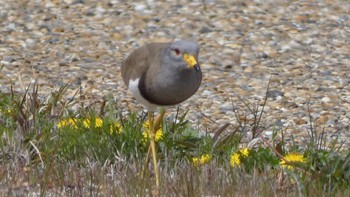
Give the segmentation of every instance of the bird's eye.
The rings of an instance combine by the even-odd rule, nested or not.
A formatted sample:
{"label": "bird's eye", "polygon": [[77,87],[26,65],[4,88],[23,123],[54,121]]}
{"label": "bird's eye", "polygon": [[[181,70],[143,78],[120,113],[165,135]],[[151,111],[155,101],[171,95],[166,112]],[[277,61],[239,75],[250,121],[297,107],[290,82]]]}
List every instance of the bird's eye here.
{"label": "bird's eye", "polygon": [[178,57],[180,54],[180,50],[179,49],[175,49],[173,50]]}

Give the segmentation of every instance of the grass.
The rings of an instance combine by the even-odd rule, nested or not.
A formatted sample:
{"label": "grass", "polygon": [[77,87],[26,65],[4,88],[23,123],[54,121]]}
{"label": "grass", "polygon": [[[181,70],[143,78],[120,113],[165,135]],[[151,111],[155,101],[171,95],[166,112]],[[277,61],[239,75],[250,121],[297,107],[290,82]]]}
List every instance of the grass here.
{"label": "grass", "polygon": [[[152,170],[146,170],[146,176],[140,177],[148,148],[147,128],[145,124],[146,113],[123,113],[112,99],[105,98],[102,103],[84,106],[78,97],[65,100],[64,95],[67,86],[62,87],[48,95],[38,95],[38,86],[36,83],[29,86],[24,94],[0,92],[0,191],[6,196],[40,195],[47,196],[152,196],[154,181]],[[238,126],[234,128],[227,123],[211,134],[202,134],[186,121],[186,113],[179,110],[177,115],[163,121],[157,144],[161,182],[160,196],[312,196],[350,196],[350,150],[336,146],[337,142],[329,142],[325,133],[319,132],[317,127],[310,126],[308,142],[302,146],[284,143],[283,132],[275,130],[272,139],[267,140],[262,134],[264,127],[262,127],[264,108],[268,99],[264,99],[262,107],[257,104],[244,102],[246,109],[235,110]],[[252,132],[252,138],[263,142],[250,147],[241,143],[242,136]],[[253,119],[241,118],[252,115]],[[151,162],[148,167],[152,169]],[[277,136],[282,136],[280,141]]]}

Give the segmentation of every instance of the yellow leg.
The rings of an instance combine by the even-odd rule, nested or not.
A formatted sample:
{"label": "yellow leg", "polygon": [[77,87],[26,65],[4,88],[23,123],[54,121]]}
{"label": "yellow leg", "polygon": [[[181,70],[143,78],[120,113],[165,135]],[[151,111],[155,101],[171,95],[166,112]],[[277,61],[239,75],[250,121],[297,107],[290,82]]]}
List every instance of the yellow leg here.
{"label": "yellow leg", "polygon": [[147,155],[145,160],[143,169],[142,170],[141,177],[143,178],[145,175],[146,170],[148,167],[149,160],[151,152],[151,146],[149,146],[148,149]]}
{"label": "yellow leg", "polygon": [[157,161],[156,154],[156,148],[155,139],[156,131],[160,128],[163,118],[165,114],[165,111],[162,107],[160,114],[160,115],[154,122],[154,118],[150,111],[149,113],[148,111],[149,130],[150,144],[146,158],[144,168],[142,174],[143,175],[144,175],[144,171],[147,167],[149,161],[150,153],[152,153],[153,162],[154,170],[156,181],[156,187],[159,188],[159,177]]}
{"label": "yellow leg", "polygon": [[[149,158],[150,160],[150,155],[152,151],[151,150],[151,143],[148,148],[148,150],[144,164],[144,166],[142,170],[141,176],[144,177],[147,167],[148,169]],[[149,128],[148,133],[149,131],[148,135],[151,140],[151,138],[153,132],[151,131],[153,126],[152,125],[154,121],[153,120],[153,114],[150,112],[148,112],[148,115],[147,120],[149,123]]]}
{"label": "yellow leg", "polygon": [[160,114],[154,123],[154,130],[156,131],[160,128],[163,118],[165,114],[165,110],[166,109],[162,108],[161,107]]}
{"label": "yellow leg", "polygon": [[[150,130],[149,128],[150,145],[150,147],[152,155],[154,171],[155,175],[156,183],[156,187],[159,188],[159,180],[158,167],[156,155],[155,137],[155,133],[156,131],[154,127],[153,117],[151,113],[152,112],[148,112],[149,126]],[[147,158],[146,159],[147,161]]]}

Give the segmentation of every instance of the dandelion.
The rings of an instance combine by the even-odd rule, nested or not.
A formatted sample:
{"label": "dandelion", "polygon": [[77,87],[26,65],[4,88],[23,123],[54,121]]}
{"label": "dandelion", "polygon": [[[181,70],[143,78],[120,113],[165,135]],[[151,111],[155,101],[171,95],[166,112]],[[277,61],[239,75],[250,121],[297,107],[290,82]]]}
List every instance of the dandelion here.
{"label": "dandelion", "polygon": [[3,114],[7,115],[11,114],[12,111],[10,109],[6,109],[6,110],[0,108],[0,115]]}
{"label": "dandelion", "polygon": [[[159,131],[158,129],[155,135],[155,141],[157,142],[163,138],[163,131],[159,129]],[[144,139],[145,140],[149,138],[149,130],[148,130],[146,132],[145,130],[142,134]]]}
{"label": "dandelion", "polygon": [[[103,123],[103,121],[100,117],[96,117],[95,120],[94,124],[93,126],[92,124],[93,128],[98,128],[102,127]],[[91,124],[91,119],[87,118],[83,121],[83,126],[86,128],[90,128]]]}
{"label": "dandelion", "polygon": [[[145,129],[145,130],[142,134],[145,142],[149,137],[149,133],[150,131],[149,124],[149,120],[147,120],[143,125],[143,126]],[[164,135],[163,134],[163,130],[161,125],[160,127],[156,132],[155,136],[155,140],[156,142],[162,139]]]}
{"label": "dandelion", "polygon": [[232,167],[239,166],[241,163],[241,159],[247,157],[249,155],[250,149],[246,148],[242,149],[241,149],[232,154],[230,158],[230,163]]}
{"label": "dandelion", "polygon": [[203,154],[205,155],[201,155],[200,157],[193,157],[192,160],[193,165],[196,166],[203,165],[209,163],[210,159],[211,161],[212,156],[209,154]]}
{"label": "dandelion", "polygon": [[302,154],[296,153],[289,153],[291,154],[287,154],[280,162],[280,165],[284,168],[291,169],[289,170],[293,169],[293,163],[305,163],[306,161],[305,162],[305,158]]}
{"label": "dandelion", "polygon": [[59,128],[66,127],[70,127],[77,128],[76,122],[77,122],[76,118],[65,118],[58,122],[57,127],[57,128],[61,129]]}
{"label": "dandelion", "polygon": [[110,133],[111,134],[115,133],[113,132],[120,133],[122,132],[122,125],[118,122],[114,122],[114,125],[113,122],[110,126],[110,131],[109,129]]}

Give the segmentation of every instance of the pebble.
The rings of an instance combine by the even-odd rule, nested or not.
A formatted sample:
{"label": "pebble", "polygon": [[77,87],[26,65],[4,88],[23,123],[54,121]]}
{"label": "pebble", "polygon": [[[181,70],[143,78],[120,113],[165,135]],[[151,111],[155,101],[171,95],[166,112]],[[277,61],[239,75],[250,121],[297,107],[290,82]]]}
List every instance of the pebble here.
{"label": "pebble", "polygon": [[142,4],[138,4],[134,6],[136,7],[134,8],[136,11],[140,11],[145,10],[146,6],[147,5]]}

